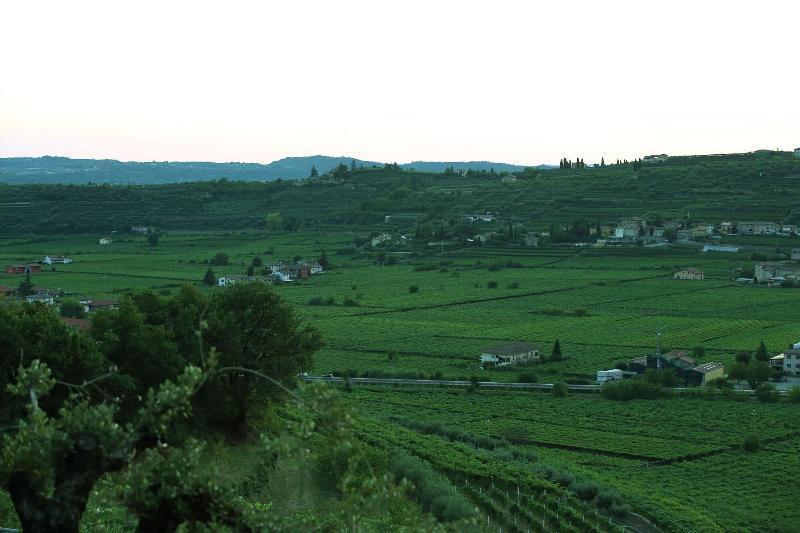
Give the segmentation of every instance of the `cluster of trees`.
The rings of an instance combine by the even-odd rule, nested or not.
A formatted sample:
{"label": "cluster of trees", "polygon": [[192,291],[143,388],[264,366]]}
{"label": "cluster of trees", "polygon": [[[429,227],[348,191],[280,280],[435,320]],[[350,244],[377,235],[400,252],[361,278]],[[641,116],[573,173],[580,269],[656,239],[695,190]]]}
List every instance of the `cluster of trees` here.
{"label": "cluster of trees", "polygon": [[[182,523],[213,523],[251,532],[265,528],[206,468],[201,468],[202,445],[184,435],[214,426],[236,439],[248,433],[248,415],[292,393],[285,386],[299,370],[309,368],[313,352],[322,345],[318,332],[300,323],[289,306],[264,285],[237,285],[207,297],[189,285],[168,300],[146,291],[123,297],[119,309],[96,312],[88,334],[69,328],[50,308],[22,304],[0,306],[0,421],[5,429],[0,444],[0,485],[9,492],[25,531],[76,531],[95,482],[111,471],[124,473],[120,493],[123,505],[138,518],[140,531],[173,531]],[[185,429],[175,432],[177,422]]]}
{"label": "cluster of trees", "polygon": [[582,158],[577,158],[575,162],[566,158],[562,158],[559,163],[559,169],[581,169],[585,168],[585,164]]}

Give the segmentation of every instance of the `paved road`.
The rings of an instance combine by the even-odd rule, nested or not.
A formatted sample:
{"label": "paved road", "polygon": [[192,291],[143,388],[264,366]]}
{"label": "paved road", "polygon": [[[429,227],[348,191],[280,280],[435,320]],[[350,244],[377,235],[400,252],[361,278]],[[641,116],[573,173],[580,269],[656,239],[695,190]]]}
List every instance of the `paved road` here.
{"label": "paved road", "polygon": [[[310,382],[321,381],[341,385],[348,383],[352,385],[358,384],[365,385],[398,385],[421,386],[450,387],[468,387],[472,385],[472,381],[456,380],[440,380],[393,378],[354,378],[314,376],[299,376],[303,381]],[[480,388],[524,389],[540,390],[550,390],[554,387],[552,383],[519,383],[480,381],[478,383]],[[569,390],[579,392],[599,392],[602,386],[595,384],[585,385],[567,384]],[[676,392],[682,392],[696,389],[680,387],[670,389]],[[753,394],[754,390],[736,390],[742,392]]]}

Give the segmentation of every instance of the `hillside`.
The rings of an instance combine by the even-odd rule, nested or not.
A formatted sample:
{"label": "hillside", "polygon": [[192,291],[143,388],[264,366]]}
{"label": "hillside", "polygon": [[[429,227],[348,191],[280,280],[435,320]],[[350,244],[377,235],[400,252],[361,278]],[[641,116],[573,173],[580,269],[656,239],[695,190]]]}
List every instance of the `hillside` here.
{"label": "hillside", "polygon": [[365,168],[315,180],[260,182],[214,181],[146,186],[72,185],[0,185],[0,233],[108,231],[143,223],[165,229],[203,229],[215,227],[238,229],[262,227],[265,213],[277,212],[296,221],[295,227],[316,227],[332,224],[382,224],[387,214],[398,229],[410,229],[419,221],[456,220],[461,214],[495,212],[500,223],[515,222],[537,229],[577,220],[613,222],[624,216],[654,214],[664,217],[685,217],[688,212],[693,219],[715,222],[732,218],[800,223],[800,159],[782,151],[756,154],[671,158],[667,163],[634,169],[631,165],[614,165],[576,170],[527,170],[512,184],[489,172],[471,172],[466,175],[379,168]]}

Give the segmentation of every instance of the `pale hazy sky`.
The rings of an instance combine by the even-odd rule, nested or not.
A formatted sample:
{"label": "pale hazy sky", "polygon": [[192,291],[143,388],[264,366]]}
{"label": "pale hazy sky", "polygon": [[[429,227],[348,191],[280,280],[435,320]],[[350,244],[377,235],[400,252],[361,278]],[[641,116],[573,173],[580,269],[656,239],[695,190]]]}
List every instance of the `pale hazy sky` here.
{"label": "pale hazy sky", "polygon": [[745,151],[760,148],[800,147],[800,1],[785,1],[463,1],[271,1],[8,1],[0,3],[0,156],[53,155],[143,160],[269,161],[289,155],[347,155],[376,161],[445,160],[490,160],[532,164],[582,156],[587,162],[664,152],[673,154]]}

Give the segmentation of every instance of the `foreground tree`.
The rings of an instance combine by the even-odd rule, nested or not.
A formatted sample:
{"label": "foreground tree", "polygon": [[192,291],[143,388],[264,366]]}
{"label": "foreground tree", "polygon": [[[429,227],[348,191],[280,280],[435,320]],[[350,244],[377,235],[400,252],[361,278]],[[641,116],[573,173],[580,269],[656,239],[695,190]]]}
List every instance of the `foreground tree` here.
{"label": "foreground tree", "polygon": [[203,280],[202,280],[204,284],[212,286],[216,284],[216,277],[214,273],[210,267],[209,267],[204,275]]}

